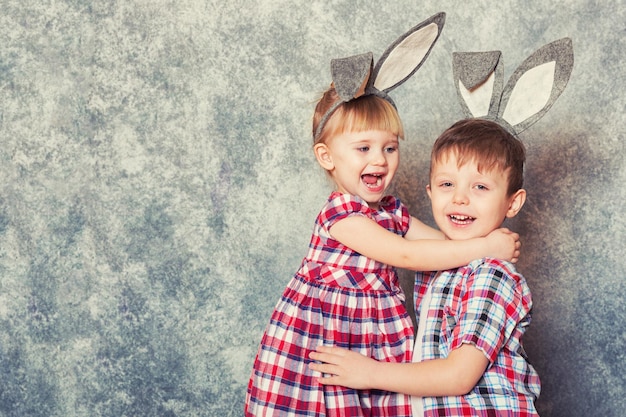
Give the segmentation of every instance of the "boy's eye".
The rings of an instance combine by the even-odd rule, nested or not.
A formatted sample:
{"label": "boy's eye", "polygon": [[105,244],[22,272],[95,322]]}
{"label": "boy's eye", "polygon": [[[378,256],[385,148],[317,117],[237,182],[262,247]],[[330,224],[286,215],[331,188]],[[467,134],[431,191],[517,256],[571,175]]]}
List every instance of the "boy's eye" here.
{"label": "boy's eye", "polygon": [[367,152],[369,149],[369,147],[365,146],[357,148],[359,151],[363,152]]}
{"label": "boy's eye", "polygon": [[482,184],[478,184],[477,186],[476,184],[476,188],[479,190],[488,190],[488,187]]}
{"label": "boy's eye", "polygon": [[450,182],[443,182],[439,185],[443,188],[451,187],[454,185]]}
{"label": "boy's eye", "polygon": [[390,146],[385,149],[385,151],[388,153],[392,153],[396,151],[397,151],[397,147],[393,146]]}

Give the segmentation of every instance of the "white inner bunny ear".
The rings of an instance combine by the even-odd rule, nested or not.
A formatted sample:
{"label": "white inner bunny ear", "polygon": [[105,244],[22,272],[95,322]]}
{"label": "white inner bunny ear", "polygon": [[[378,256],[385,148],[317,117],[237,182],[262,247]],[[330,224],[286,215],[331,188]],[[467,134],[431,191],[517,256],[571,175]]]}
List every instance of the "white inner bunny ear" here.
{"label": "white inner bunny ear", "polygon": [[541,111],[548,102],[551,94],[555,79],[555,75],[556,61],[550,61],[534,68],[528,71],[521,76],[514,87],[502,116],[510,125],[514,126]]}
{"label": "white inner bunny ear", "polygon": [[491,98],[493,94],[495,79],[495,72],[492,72],[484,82],[472,90],[467,89],[460,80],[458,81],[459,85],[459,91],[462,97],[473,117],[482,117],[488,115]]}
{"label": "white inner bunny ear", "polygon": [[378,74],[373,86],[382,92],[391,88],[408,77],[417,68],[429,51],[434,42],[438,36],[439,28],[436,23],[432,23],[410,35],[397,45],[387,58],[379,69]]}

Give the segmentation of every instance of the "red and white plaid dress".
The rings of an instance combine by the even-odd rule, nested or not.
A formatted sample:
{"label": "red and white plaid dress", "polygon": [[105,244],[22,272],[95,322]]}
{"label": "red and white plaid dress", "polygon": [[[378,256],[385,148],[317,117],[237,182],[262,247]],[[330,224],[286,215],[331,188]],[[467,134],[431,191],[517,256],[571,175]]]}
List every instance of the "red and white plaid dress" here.
{"label": "red and white plaid dress", "polygon": [[413,328],[405,307],[403,294],[394,268],[360,255],[332,238],[329,231],[334,223],[349,216],[367,216],[392,232],[403,235],[407,232],[410,220],[407,208],[396,198],[389,196],[382,200],[378,211],[371,210],[365,201],[355,196],[333,192],[318,216],[307,254],[301,266],[286,288],[273,313],[257,353],[248,387],[245,408],[245,416],[411,416],[410,398],[405,395],[377,390],[355,390],[337,386],[323,386],[315,380],[322,375],[309,369],[309,353],[322,344],[348,348],[381,361],[396,362],[411,362],[413,342]]}

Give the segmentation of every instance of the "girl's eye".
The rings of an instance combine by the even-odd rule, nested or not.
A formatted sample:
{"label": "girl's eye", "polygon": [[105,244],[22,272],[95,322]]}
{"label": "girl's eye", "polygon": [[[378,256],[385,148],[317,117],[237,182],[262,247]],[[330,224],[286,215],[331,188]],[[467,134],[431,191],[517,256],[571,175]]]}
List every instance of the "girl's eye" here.
{"label": "girl's eye", "polygon": [[365,152],[369,151],[369,147],[365,146],[363,147],[356,148],[361,152]]}
{"label": "girl's eye", "polygon": [[387,153],[393,153],[397,151],[397,147],[390,146],[385,149]]}

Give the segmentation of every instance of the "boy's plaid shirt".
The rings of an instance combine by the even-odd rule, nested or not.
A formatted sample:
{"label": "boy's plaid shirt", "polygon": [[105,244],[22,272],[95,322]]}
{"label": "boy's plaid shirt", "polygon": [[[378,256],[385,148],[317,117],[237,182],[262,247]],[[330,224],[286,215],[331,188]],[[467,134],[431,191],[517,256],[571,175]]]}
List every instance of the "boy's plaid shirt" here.
{"label": "boy's plaid shirt", "polygon": [[422,360],[447,357],[450,352],[465,343],[473,344],[484,353],[490,363],[483,376],[471,392],[460,397],[423,397],[424,416],[537,416],[534,403],[540,392],[540,381],[537,373],[528,361],[520,339],[530,323],[532,304],[531,292],[523,276],[517,272],[511,263],[487,258],[475,261],[464,267],[446,271],[416,274],[415,295],[416,314],[418,319],[423,308],[420,304],[430,286],[431,295],[423,340],[415,340],[416,348],[422,348]]}

